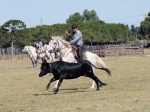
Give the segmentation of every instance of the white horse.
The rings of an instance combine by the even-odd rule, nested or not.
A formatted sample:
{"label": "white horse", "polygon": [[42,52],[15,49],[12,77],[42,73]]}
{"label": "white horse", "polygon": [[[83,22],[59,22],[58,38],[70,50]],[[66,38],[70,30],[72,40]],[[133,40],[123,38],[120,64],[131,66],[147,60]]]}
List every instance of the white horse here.
{"label": "white horse", "polygon": [[[36,66],[37,68],[37,65],[38,59],[42,59],[42,62],[44,58],[47,62],[48,59],[46,55],[45,57],[46,54],[44,53],[40,53],[42,54],[37,55],[36,50],[36,48],[32,46],[25,46],[23,50],[23,52],[26,52],[27,53],[29,57],[32,62],[34,68]],[[52,59],[51,57],[50,59]]]}
{"label": "white horse", "polygon": [[[62,61],[64,61],[72,63],[76,63],[77,61],[74,56],[72,51],[72,47],[70,46],[70,42],[68,42],[64,40],[60,37],[52,37],[52,40],[50,42],[50,48],[49,50],[55,51],[55,50],[59,51],[61,55]],[[97,66],[101,66],[103,68],[107,68],[109,70],[104,62],[100,57],[93,53],[86,51],[85,53],[86,57],[84,57],[84,59],[90,61],[93,65]],[[94,88],[95,82],[93,81],[91,88]],[[93,73],[95,68],[93,67],[92,67],[93,69]],[[56,86],[58,82],[58,80],[55,86],[56,88]],[[105,83],[102,84],[105,85]]]}
{"label": "white horse", "polygon": [[[48,62],[53,62],[53,61],[56,61],[56,57],[58,57],[58,60],[60,58],[60,53],[59,52],[51,52],[51,50],[50,50],[50,45],[45,44],[44,46],[38,49],[37,52],[39,56],[41,57],[40,55],[42,55],[43,58]],[[56,56],[57,55],[57,56]]]}
{"label": "white horse", "polygon": [[25,46],[23,50],[23,52],[29,53],[28,54],[28,55],[31,61],[32,61],[33,67],[35,67],[36,66],[37,68],[37,55],[35,47],[31,46]]}
{"label": "white horse", "polygon": [[55,57],[54,53],[50,54],[50,53],[47,49],[47,45],[45,44],[44,46],[39,48],[37,51],[38,57],[43,58],[48,62],[53,62],[53,61]]}

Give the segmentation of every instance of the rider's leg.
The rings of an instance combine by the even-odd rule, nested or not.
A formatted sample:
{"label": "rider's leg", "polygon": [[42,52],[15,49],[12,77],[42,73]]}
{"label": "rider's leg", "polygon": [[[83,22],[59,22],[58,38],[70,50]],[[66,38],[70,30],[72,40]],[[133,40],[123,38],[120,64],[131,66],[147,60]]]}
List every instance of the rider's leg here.
{"label": "rider's leg", "polygon": [[83,46],[78,46],[79,51],[79,55],[81,62],[83,59]]}

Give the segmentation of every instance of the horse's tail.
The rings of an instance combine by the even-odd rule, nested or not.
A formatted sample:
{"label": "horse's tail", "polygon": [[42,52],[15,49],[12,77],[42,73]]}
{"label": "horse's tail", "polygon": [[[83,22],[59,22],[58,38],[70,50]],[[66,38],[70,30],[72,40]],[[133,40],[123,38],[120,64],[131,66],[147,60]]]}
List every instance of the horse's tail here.
{"label": "horse's tail", "polygon": [[90,62],[88,61],[94,68],[104,70],[106,71],[108,75],[111,75],[111,73],[109,69],[107,68],[99,68],[94,65]]}
{"label": "horse's tail", "polygon": [[107,68],[106,64],[104,62],[99,56],[95,55],[96,56],[96,60],[98,67]]}

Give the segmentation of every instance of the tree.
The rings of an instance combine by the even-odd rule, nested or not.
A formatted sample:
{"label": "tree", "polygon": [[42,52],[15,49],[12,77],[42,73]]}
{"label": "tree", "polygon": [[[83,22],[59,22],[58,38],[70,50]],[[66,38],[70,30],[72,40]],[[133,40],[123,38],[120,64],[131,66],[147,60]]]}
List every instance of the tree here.
{"label": "tree", "polygon": [[82,21],[86,22],[92,20],[90,21],[95,21],[99,20],[99,18],[96,13],[95,10],[88,11],[86,8],[83,12],[82,19]]}
{"label": "tree", "polygon": [[147,18],[146,16],[145,20],[140,23],[140,27],[138,33],[138,38],[143,39],[150,39],[150,13],[149,11]]}
{"label": "tree", "polygon": [[130,32],[131,30],[131,35],[135,37],[136,37],[137,33],[137,30],[135,26],[133,25],[131,25],[131,29]]}
{"label": "tree", "polygon": [[0,26],[0,49],[2,46],[2,28]]}
{"label": "tree", "polygon": [[69,16],[69,17],[66,21],[66,23],[79,22],[84,22],[91,21],[95,21],[99,20],[99,18],[96,13],[95,10],[88,11],[86,8],[83,12],[82,17],[79,12],[77,12]]}
{"label": "tree", "polygon": [[69,16],[69,17],[66,21],[66,23],[78,22],[82,22],[82,18],[79,12],[77,12],[73,14]]}
{"label": "tree", "polygon": [[18,31],[19,30],[21,30],[27,27],[25,26],[27,25],[23,24],[25,23],[20,20],[10,20],[8,21],[1,26],[3,31],[6,33],[9,33],[11,38],[11,55],[13,55],[13,48],[14,38]]}

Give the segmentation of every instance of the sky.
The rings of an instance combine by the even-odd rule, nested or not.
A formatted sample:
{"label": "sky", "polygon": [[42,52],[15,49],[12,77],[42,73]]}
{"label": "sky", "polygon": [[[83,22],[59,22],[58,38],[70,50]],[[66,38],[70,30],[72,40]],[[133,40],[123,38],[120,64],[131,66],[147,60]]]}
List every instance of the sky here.
{"label": "sky", "polygon": [[100,20],[102,20],[107,23],[122,23],[129,26],[129,27],[132,25],[136,26],[140,26],[140,23],[145,20],[144,19],[150,10],[150,0],[0,0],[0,26],[2,25],[6,22],[10,20],[14,20],[14,19],[23,21],[26,24],[27,28],[34,27],[35,27],[42,24],[43,25],[49,25],[66,23],[66,19],[68,19],[70,15],[76,13],[74,12],[78,12],[82,15],[84,10],[87,9],[88,11],[95,10]]}

